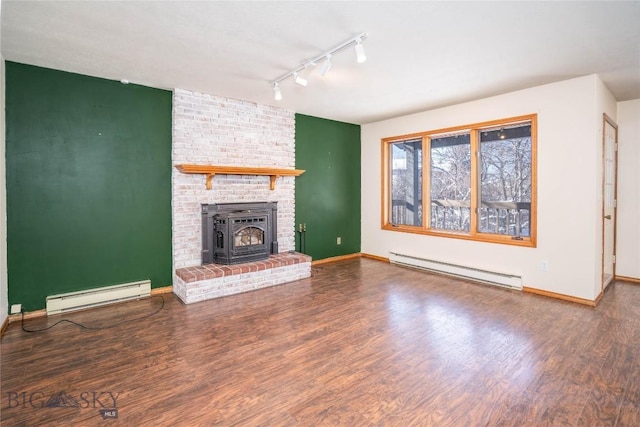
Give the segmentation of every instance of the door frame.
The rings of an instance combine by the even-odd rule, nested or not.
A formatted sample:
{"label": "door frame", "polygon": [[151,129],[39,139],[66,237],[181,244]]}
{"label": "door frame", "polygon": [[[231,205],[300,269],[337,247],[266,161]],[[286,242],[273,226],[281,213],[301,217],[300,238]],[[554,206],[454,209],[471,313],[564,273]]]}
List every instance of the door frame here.
{"label": "door frame", "polygon": [[[601,276],[601,292],[614,281],[616,276],[616,258],[617,216],[617,206],[618,196],[617,192],[618,186],[618,126],[616,122],[605,113],[603,113],[602,142],[603,151],[602,156],[602,207],[601,211],[602,229],[602,246],[601,251],[602,255]],[[613,198],[614,196],[613,217],[613,253],[614,259],[611,279],[605,284],[605,221],[605,209],[606,199],[605,195],[606,175],[606,132],[607,124],[614,128],[614,165],[613,169],[614,179]]]}

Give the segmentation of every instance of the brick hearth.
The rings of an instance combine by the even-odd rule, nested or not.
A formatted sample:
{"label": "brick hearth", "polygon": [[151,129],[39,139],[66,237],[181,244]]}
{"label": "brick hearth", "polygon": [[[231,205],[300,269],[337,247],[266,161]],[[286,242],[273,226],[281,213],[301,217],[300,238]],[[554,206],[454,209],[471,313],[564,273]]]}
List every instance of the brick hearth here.
{"label": "brick hearth", "polygon": [[211,264],[177,269],[173,289],[174,293],[186,304],[263,288],[310,277],[311,273],[311,256],[295,253],[282,253],[272,256],[266,260],[234,265],[225,265]]}

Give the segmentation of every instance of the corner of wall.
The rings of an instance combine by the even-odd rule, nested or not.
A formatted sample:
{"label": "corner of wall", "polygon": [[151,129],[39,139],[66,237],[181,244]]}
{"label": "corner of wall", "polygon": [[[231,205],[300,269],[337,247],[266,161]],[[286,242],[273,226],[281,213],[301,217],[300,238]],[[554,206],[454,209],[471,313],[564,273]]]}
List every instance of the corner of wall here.
{"label": "corner of wall", "polygon": [[4,58],[0,54],[0,104],[1,108],[0,115],[0,207],[0,324],[3,324],[8,314],[8,286],[7,263],[6,220],[6,203],[5,144],[5,75]]}

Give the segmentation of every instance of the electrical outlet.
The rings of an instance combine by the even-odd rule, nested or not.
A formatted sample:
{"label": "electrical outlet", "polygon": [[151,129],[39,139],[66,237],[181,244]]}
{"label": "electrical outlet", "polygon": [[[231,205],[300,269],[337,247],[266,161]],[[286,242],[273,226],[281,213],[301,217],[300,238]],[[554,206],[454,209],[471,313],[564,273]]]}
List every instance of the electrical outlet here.
{"label": "electrical outlet", "polygon": [[549,270],[549,262],[546,260],[542,260],[540,264],[540,270],[544,272],[548,272]]}
{"label": "electrical outlet", "polygon": [[22,309],[21,304],[12,304],[11,307],[11,313],[9,314],[15,314],[20,313]]}
{"label": "electrical outlet", "polygon": [[336,245],[341,245],[341,237],[337,237],[336,243],[338,244]]}

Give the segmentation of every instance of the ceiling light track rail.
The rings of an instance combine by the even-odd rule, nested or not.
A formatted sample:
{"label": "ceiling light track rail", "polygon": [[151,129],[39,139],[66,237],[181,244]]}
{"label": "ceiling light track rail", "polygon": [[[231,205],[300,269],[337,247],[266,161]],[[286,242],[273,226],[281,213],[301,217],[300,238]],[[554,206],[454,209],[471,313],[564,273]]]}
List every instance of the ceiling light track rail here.
{"label": "ceiling light track rail", "polygon": [[355,46],[356,59],[358,63],[362,63],[366,61],[366,57],[362,43],[369,35],[365,32],[347,40],[322,54],[317,56],[312,59],[305,62],[297,68],[292,70],[287,73],[282,75],[270,83],[273,87],[276,100],[282,100],[279,84],[286,79],[291,78],[298,84],[302,86],[307,86],[307,80],[299,74],[309,68],[315,67],[319,61],[324,60],[321,67],[320,73],[323,77],[331,67],[331,57],[337,53],[351,46]]}

